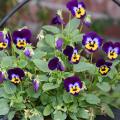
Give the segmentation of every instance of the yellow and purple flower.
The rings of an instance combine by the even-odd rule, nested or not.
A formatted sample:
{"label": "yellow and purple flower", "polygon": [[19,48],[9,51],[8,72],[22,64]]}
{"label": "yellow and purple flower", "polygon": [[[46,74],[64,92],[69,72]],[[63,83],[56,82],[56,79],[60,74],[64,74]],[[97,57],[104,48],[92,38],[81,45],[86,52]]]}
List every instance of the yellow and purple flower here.
{"label": "yellow and purple flower", "polygon": [[7,31],[3,30],[5,31],[0,31],[0,50],[6,49],[6,48],[10,47],[11,41],[10,35]]}
{"label": "yellow and purple flower", "polygon": [[33,79],[35,80],[32,80],[33,87],[35,92],[37,92],[39,89],[39,81],[37,79]]}
{"label": "yellow and purple flower", "polygon": [[30,30],[26,28],[18,30],[17,30],[13,32],[13,41],[17,48],[20,49],[25,49],[25,48],[27,45],[28,44],[32,43],[30,41],[32,34]]}
{"label": "yellow and purple flower", "polygon": [[64,43],[62,38],[60,38],[56,40],[56,48],[61,51],[62,49],[63,43]]}
{"label": "yellow and purple flower", "polygon": [[75,76],[73,76],[66,78],[64,81],[64,88],[65,88],[67,92],[71,93],[71,94],[76,96],[76,94],[77,96],[82,89],[83,85],[83,84],[81,80],[80,81],[79,77]]}
{"label": "yellow and purple flower", "polygon": [[110,42],[106,42],[103,46],[102,48],[105,53],[106,53],[108,58],[111,60],[115,60],[120,54],[120,43],[116,42],[114,43]]}
{"label": "yellow and purple flower", "polygon": [[78,49],[76,48],[71,47],[73,46],[66,46],[66,47],[63,52],[65,56],[66,55],[67,56],[69,61],[71,62],[69,63],[78,64],[79,62],[81,57],[79,53],[78,54]]}
{"label": "yellow and purple flower", "polygon": [[102,75],[108,75],[106,74],[110,71],[112,64],[111,62],[107,62],[103,59],[102,59],[98,60],[98,62],[96,64],[96,65],[99,69],[99,73]]}
{"label": "yellow and purple flower", "polygon": [[59,58],[55,57],[51,59],[48,64],[48,68],[51,70],[54,70],[65,71],[65,68],[61,61],[60,62]]}
{"label": "yellow and purple flower", "polygon": [[84,18],[86,14],[85,4],[82,2],[78,2],[78,0],[72,0],[68,2],[67,5],[66,5],[69,10],[70,12],[71,10],[72,15],[79,19]]}
{"label": "yellow and purple flower", "polygon": [[19,84],[20,83],[22,79],[25,75],[24,71],[20,68],[12,68],[14,69],[10,69],[7,71],[9,80],[11,80],[11,82],[15,84]]}
{"label": "yellow and purple flower", "polygon": [[51,22],[51,24],[57,25],[55,24],[59,25],[63,25],[62,24],[64,25],[65,23],[62,18],[58,15],[57,15],[54,17],[53,18]]}
{"label": "yellow and purple flower", "polygon": [[83,37],[82,44],[88,52],[94,52],[98,50],[98,47],[99,49],[102,45],[102,43],[103,39],[98,35],[97,34],[96,32],[90,32],[86,33]]}

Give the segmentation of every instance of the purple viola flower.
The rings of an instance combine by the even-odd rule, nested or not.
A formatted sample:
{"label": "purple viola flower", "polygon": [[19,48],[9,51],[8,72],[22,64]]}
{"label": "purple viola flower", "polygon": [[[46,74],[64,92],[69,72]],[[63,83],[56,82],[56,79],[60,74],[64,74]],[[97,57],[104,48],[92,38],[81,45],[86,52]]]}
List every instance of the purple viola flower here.
{"label": "purple viola flower", "polygon": [[48,68],[51,70],[54,70],[65,71],[65,68],[61,62],[57,57],[55,57],[51,59],[48,64]]}
{"label": "purple viola flower", "polygon": [[65,23],[62,18],[58,15],[57,15],[54,17],[53,18],[51,22],[51,24],[57,25],[55,24],[59,25],[63,25],[62,24],[64,25]]}
{"label": "purple viola flower", "polygon": [[78,95],[81,90],[82,90],[83,84],[81,80],[80,81],[79,77],[75,76],[73,76],[66,78],[64,81],[64,88],[65,88],[67,92],[71,93],[73,95]]}
{"label": "purple viola flower", "polygon": [[35,79],[33,80],[32,81],[33,87],[35,92],[37,92],[39,89],[39,81]]}
{"label": "purple viola flower", "polygon": [[6,49],[6,48],[10,47],[11,43],[11,39],[10,34],[6,31],[7,32],[3,31],[0,31],[0,50]]}
{"label": "purple viola flower", "polygon": [[82,44],[88,52],[94,52],[98,50],[98,47],[99,49],[102,45],[102,43],[103,39],[98,35],[96,34],[98,33],[93,32],[90,32],[86,33],[83,37]]}
{"label": "purple viola flower", "polygon": [[66,6],[67,6],[68,10],[72,13],[72,15],[79,19],[84,18],[86,14],[85,4],[82,2],[78,2],[78,0],[72,0],[68,2]]}
{"label": "purple viola flower", "polygon": [[25,56],[29,58],[31,58],[34,54],[33,50],[29,48],[25,48],[24,53]]}
{"label": "purple viola flower", "polygon": [[0,84],[3,83],[3,82],[5,79],[4,73],[0,71]]}
{"label": "purple viola flower", "polygon": [[106,42],[103,46],[102,48],[105,53],[106,53],[108,58],[111,60],[115,60],[120,54],[120,43],[116,42],[114,43],[110,42]]}
{"label": "purple viola flower", "polygon": [[28,44],[32,43],[30,41],[32,34],[30,30],[25,28],[23,29],[14,31],[13,34],[13,41],[17,48],[20,49],[25,49],[25,48],[27,45]]}
{"label": "purple viola flower", "polygon": [[97,61],[96,65],[99,69],[99,73],[102,75],[108,75],[106,74],[110,71],[112,64],[111,62],[107,62],[103,59],[101,59]]}
{"label": "purple viola flower", "polygon": [[12,68],[14,69],[10,69],[6,72],[8,73],[8,77],[11,81],[11,82],[15,84],[19,84],[20,83],[22,79],[25,75],[24,71],[20,68]]}
{"label": "purple viola flower", "polygon": [[62,49],[63,43],[64,43],[62,38],[60,38],[56,40],[56,48],[61,51]]}
{"label": "purple viola flower", "polygon": [[67,56],[69,61],[71,62],[69,63],[78,64],[79,63],[81,55],[80,57],[80,54],[78,53],[78,49],[76,48],[71,47],[73,46],[66,46],[66,47],[63,52],[65,56],[66,55]]}

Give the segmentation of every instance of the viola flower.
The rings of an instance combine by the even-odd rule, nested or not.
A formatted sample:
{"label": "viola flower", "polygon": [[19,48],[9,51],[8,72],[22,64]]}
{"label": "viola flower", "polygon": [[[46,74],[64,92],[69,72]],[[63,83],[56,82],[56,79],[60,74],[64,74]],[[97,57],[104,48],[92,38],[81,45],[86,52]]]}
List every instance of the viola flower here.
{"label": "viola flower", "polygon": [[55,57],[51,59],[48,64],[48,68],[51,70],[55,70],[64,71],[65,69],[65,68],[62,64],[60,60],[56,57]]}
{"label": "viola flower", "polygon": [[64,43],[62,38],[60,38],[56,40],[56,48],[61,51],[62,49],[63,43]]}
{"label": "viola flower", "polygon": [[64,80],[64,88],[65,88],[67,92],[71,93],[73,95],[78,95],[81,90],[82,90],[83,84],[81,80],[78,78],[80,77],[74,76],[70,77],[69,77]]}
{"label": "viola flower", "polygon": [[86,47],[84,48],[89,52],[94,52],[98,50],[98,48],[100,48],[102,44],[103,39],[98,35],[96,35],[98,34],[94,32],[90,32],[88,33],[87,33],[83,36],[82,45]]}
{"label": "viola flower", "polygon": [[62,24],[64,25],[65,23],[62,18],[58,15],[57,15],[54,17],[53,18],[51,22],[51,24],[63,25]]}
{"label": "viola flower", "polygon": [[39,88],[39,81],[35,79],[32,81],[33,87],[35,92],[37,92]]}
{"label": "viola flower", "polygon": [[29,58],[31,58],[34,54],[34,52],[32,48],[25,48],[24,53],[25,56]]}
{"label": "viola flower", "polygon": [[72,15],[79,19],[84,18],[86,14],[85,4],[82,2],[78,2],[78,0],[72,0],[68,2],[66,6],[67,6],[68,10],[71,11]]}
{"label": "viola flower", "polygon": [[102,48],[105,53],[106,53],[108,58],[111,60],[115,60],[120,54],[120,43],[116,42],[114,43],[110,42],[106,42],[103,46]]}
{"label": "viola flower", "polygon": [[106,62],[105,60],[101,59],[97,61],[99,62],[96,63],[96,65],[99,69],[99,73],[102,75],[108,75],[106,74],[110,71],[112,64],[111,62]]}
{"label": "viola flower", "polygon": [[11,40],[10,35],[6,29],[2,30],[4,31],[0,31],[0,50],[6,49],[6,48],[10,47],[11,42],[10,44]]}
{"label": "viola flower", "polygon": [[24,76],[25,76],[25,74],[23,70],[19,68],[12,68],[14,69],[10,69],[6,72],[8,73],[8,77],[11,81],[11,82],[15,84],[19,84]]}
{"label": "viola flower", "polygon": [[14,31],[13,34],[13,41],[17,48],[20,49],[26,49],[24,48],[28,45],[26,44],[30,44],[30,40],[32,35],[31,31],[28,29],[24,28],[24,29]]}
{"label": "viola flower", "polygon": [[79,53],[78,54],[78,49],[76,48],[71,47],[73,46],[66,46],[66,47],[63,52],[65,56],[66,55],[67,56],[69,61],[74,64],[78,64],[80,60],[80,56],[81,57]]}
{"label": "viola flower", "polygon": [[3,83],[3,82],[5,78],[4,73],[0,71],[0,84]]}

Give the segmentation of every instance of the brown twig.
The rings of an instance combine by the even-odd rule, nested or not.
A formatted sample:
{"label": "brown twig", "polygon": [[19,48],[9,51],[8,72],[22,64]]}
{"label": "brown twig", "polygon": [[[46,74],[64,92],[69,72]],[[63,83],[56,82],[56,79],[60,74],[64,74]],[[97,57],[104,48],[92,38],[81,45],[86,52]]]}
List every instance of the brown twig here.
{"label": "brown twig", "polygon": [[116,0],[111,0],[118,5],[119,7],[120,5],[120,1]]}

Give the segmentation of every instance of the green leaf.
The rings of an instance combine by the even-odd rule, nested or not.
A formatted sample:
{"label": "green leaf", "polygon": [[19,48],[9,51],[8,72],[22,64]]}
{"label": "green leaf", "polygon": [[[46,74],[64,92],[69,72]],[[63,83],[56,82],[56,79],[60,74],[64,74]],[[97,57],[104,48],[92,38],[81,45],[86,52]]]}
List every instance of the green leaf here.
{"label": "green leaf", "polygon": [[18,66],[21,68],[25,68],[28,63],[26,60],[21,60],[18,62]]}
{"label": "green leaf", "polygon": [[4,89],[7,94],[14,94],[16,91],[16,86],[13,84],[8,80],[9,81],[6,81],[3,83]]}
{"label": "green leaf", "polygon": [[16,112],[14,111],[10,111],[7,116],[8,118],[8,120],[13,120],[14,116]]}
{"label": "green leaf", "polygon": [[102,107],[102,108],[106,114],[110,117],[114,119],[115,116],[114,115],[111,109],[107,104],[103,104]]}
{"label": "green leaf", "polygon": [[31,117],[30,120],[44,120],[43,116],[41,115],[35,115]]}
{"label": "green leaf", "polygon": [[0,99],[0,115],[6,115],[9,111],[9,107],[7,102],[6,99]]}
{"label": "green leaf", "polygon": [[40,75],[38,76],[39,80],[40,81],[48,81],[48,77],[45,75]]}
{"label": "green leaf", "polygon": [[64,92],[63,97],[63,101],[66,103],[72,103],[74,99],[72,95],[67,93],[68,92]]}
{"label": "green leaf", "polygon": [[4,90],[4,87],[1,87],[0,90],[0,97],[4,97],[6,94]]}
{"label": "green leaf", "polygon": [[110,83],[104,82],[100,83],[97,83],[97,87],[103,91],[105,92],[109,92],[111,88],[112,87],[108,84]]}
{"label": "green leaf", "polygon": [[50,115],[53,110],[51,106],[52,105],[48,105],[44,108],[43,115],[46,116]]}
{"label": "green leaf", "polygon": [[85,119],[89,119],[89,114],[84,108],[80,108],[78,112],[78,117],[81,118]]}
{"label": "green leaf", "polygon": [[73,18],[73,19],[69,21],[69,22],[66,26],[64,30],[65,32],[70,33],[72,32],[79,27],[80,23],[80,20],[75,18]]}
{"label": "green leaf", "polygon": [[48,34],[45,36],[45,40],[48,45],[52,48],[55,48],[55,39],[53,35]]}
{"label": "green leaf", "polygon": [[14,64],[15,57],[7,56],[3,58],[2,59],[1,64],[3,68],[12,67],[13,67],[13,62]]}
{"label": "green leaf", "polygon": [[55,111],[54,114],[54,120],[65,120],[67,116],[65,115],[67,114],[60,112],[62,111]]}
{"label": "green leaf", "polygon": [[45,72],[49,72],[48,66],[48,62],[38,59],[34,59],[33,61],[37,68],[42,71]]}
{"label": "green leaf", "polygon": [[74,71],[77,72],[82,72],[87,71],[91,73],[95,74],[96,69],[95,65],[89,63],[83,62],[79,62],[78,64],[74,65]]}
{"label": "green leaf", "polygon": [[59,28],[58,28],[54,26],[48,25],[46,25],[41,28],[47,31],[55,34],[60,33],[60,32]]}
{"label": "green leaf", "polygon": [[34,51],[34,56],[33,54],[32,59],[39,59],[44,57],[44,55],[45,57],[47,53],[42,51],[38,48]]}
{"label": "green leaf", "polygon": [[46,83],[42,85],[44,86],[42,88],[44,92],[54,89],[58,88],[60,86],[52,83]]}
{"label": "green leaf", "polygon": [[96,104],[100,103],[100,100],[96,95],[92,94],[87,94],[86,98],[86,102],[90,104]]}
{"label": "green leaf", "polygon": [[77,104],[73,103],[75,104],[70,105],[69,109],[68,110],[73,113],[77,113],[78,112],[78,108]]}

